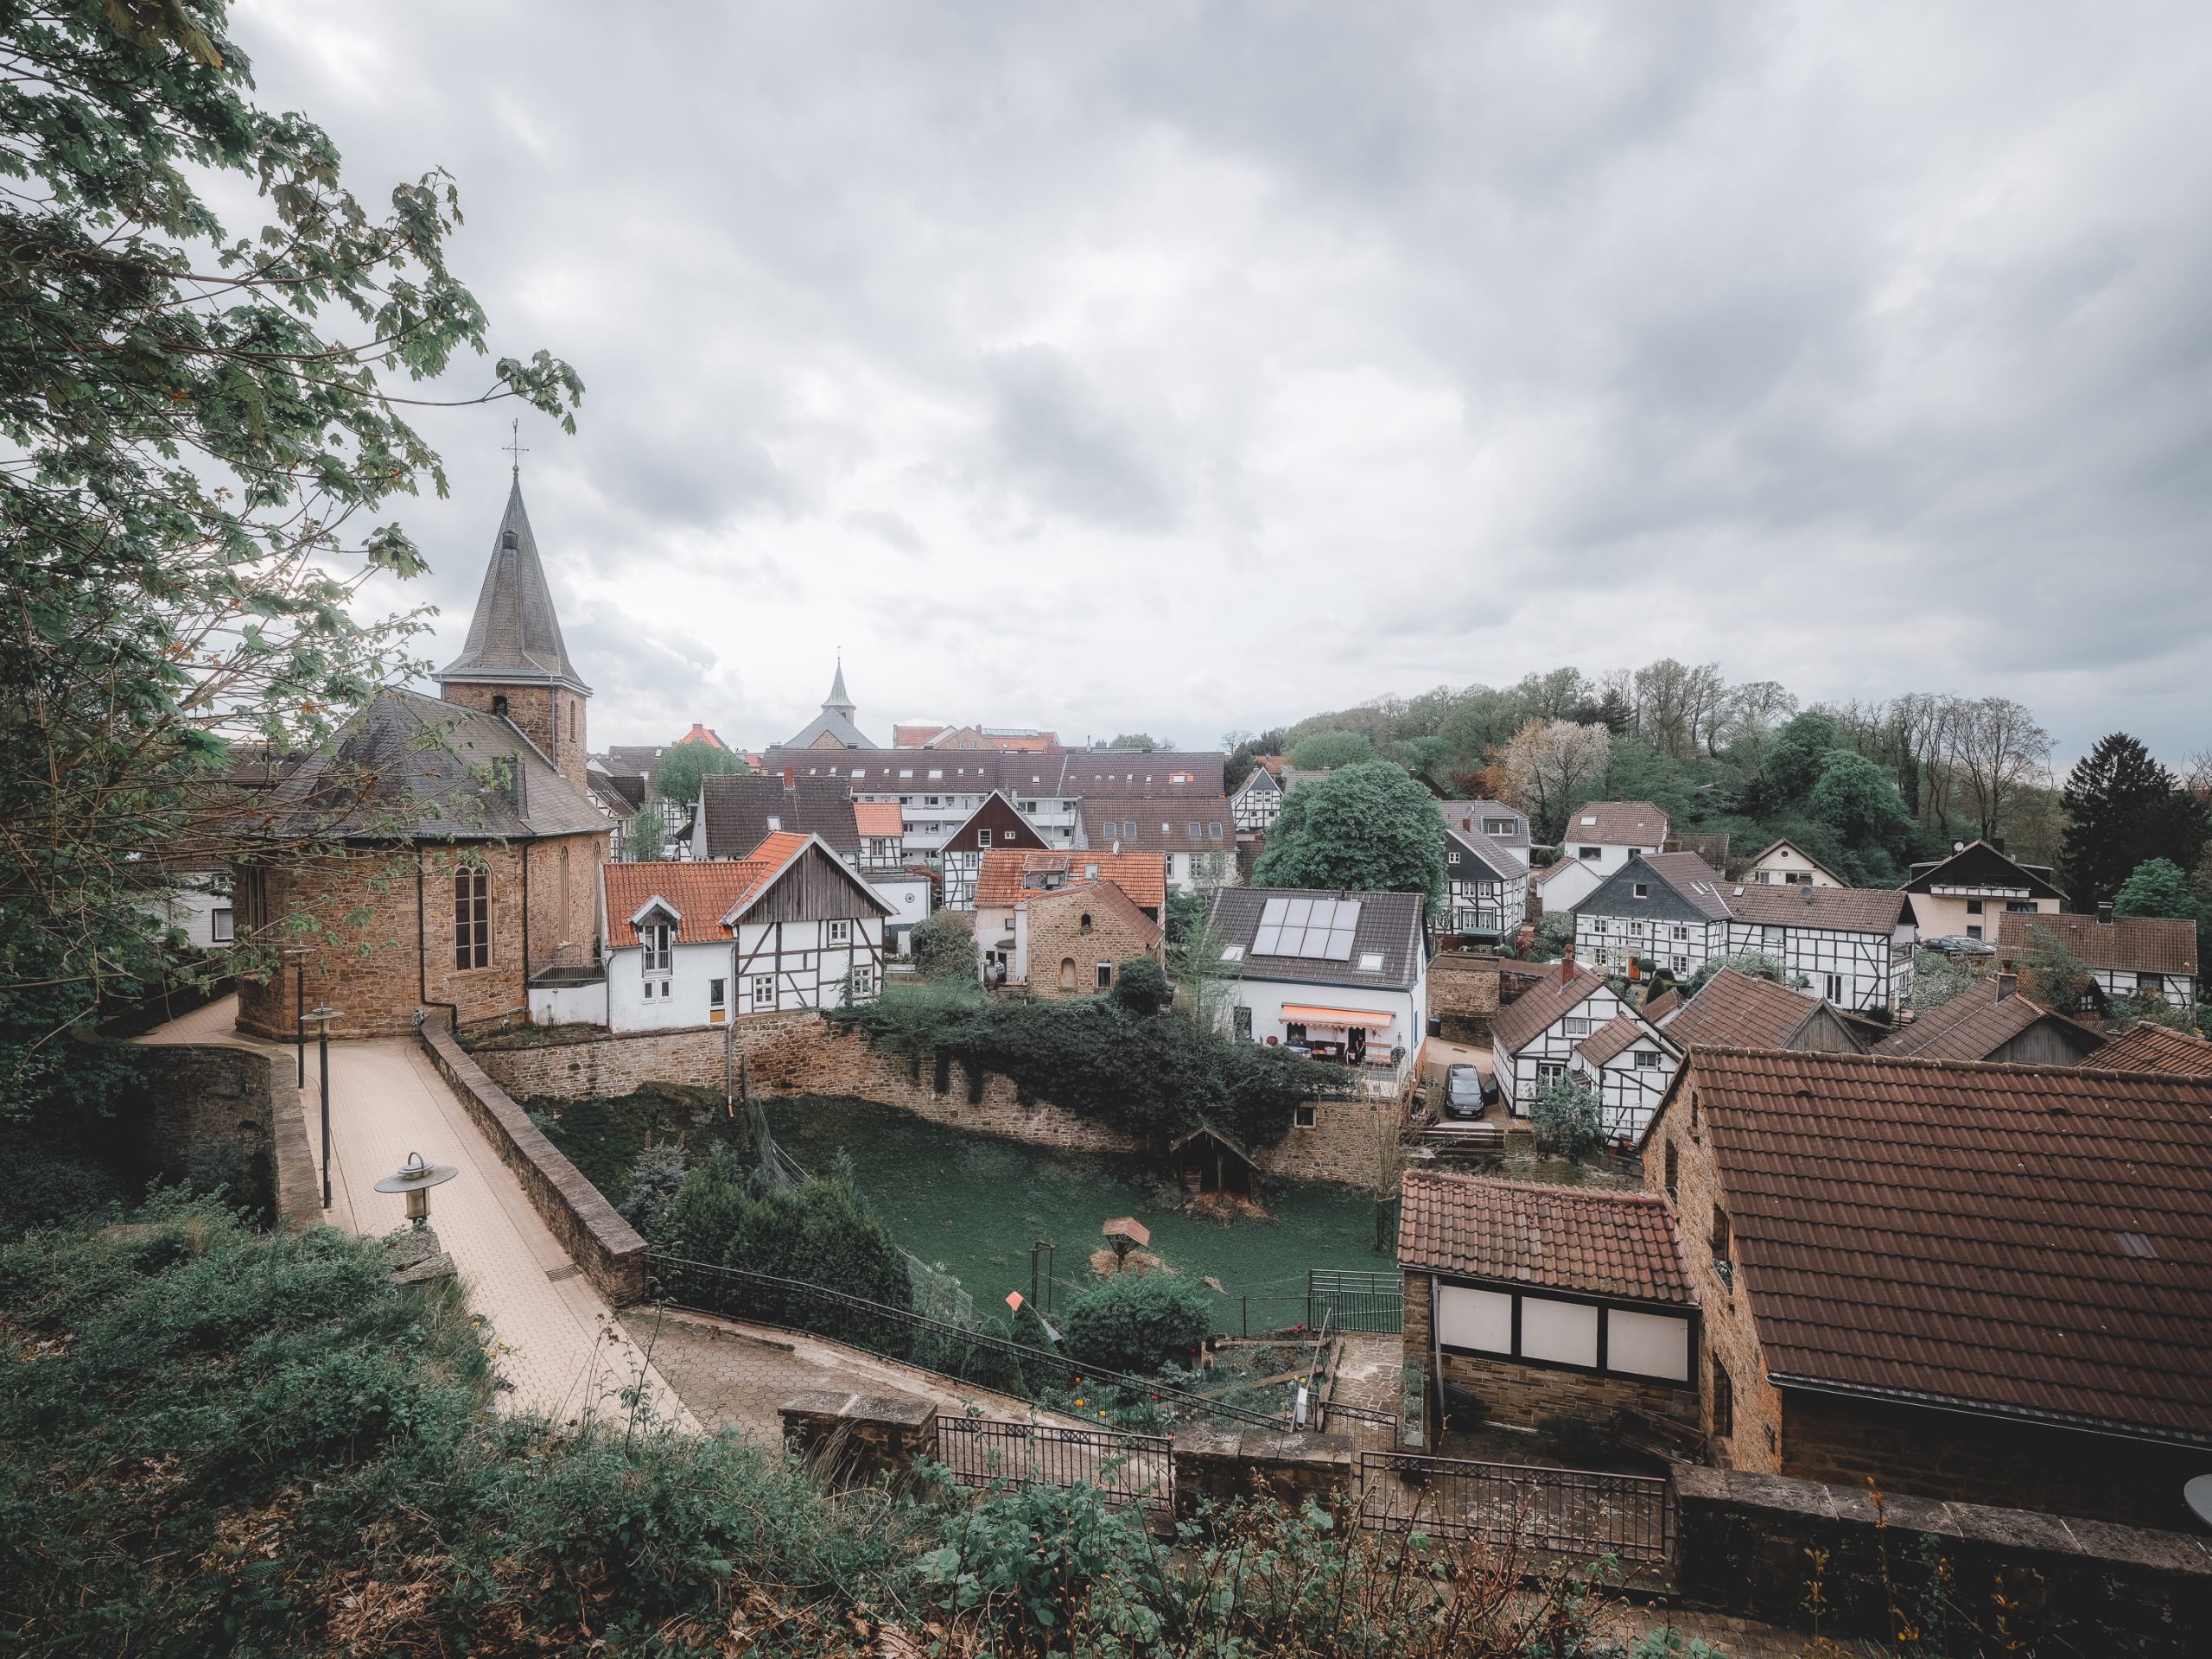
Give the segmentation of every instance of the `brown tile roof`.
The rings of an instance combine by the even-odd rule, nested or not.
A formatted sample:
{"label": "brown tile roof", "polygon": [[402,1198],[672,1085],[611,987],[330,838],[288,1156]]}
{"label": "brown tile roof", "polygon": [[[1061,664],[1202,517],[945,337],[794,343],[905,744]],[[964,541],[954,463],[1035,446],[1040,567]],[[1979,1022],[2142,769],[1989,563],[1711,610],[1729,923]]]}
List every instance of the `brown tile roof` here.
{"label": "brown tile roof", "polygon": [[[1221,851],[1234,850],[1235,824],[1228,799],[1217,798],[1084,799],[1079,810],[1085,840],[1092,849],[1103,849],[1118,841],[1124,850],[1151,853]],[[1188,834],[1192,823],[1200,830],[1197,839]]]}
{"label": "brown tile roof", "polygon": [[1662,1020],[1683,1005],[1683,999],[1678,988],[1670,987],[1657,995],[1650,998],[1643,1004],[1641,1011],[1647,1020],[1656,1023]]}
{"label": "brown tile roof", "polygon": [[1594,1067],[1602,1067],[1639,1042],[1664,1050],[1673,1050],[1676,1047],[1670,1039],[1656,1033],[1646,1021],[1633,1012],[1624,1010],[1579,1045],[1576,1052],[1585,1062]]}
{"label": "brown tile roof", "polygon": [[2111,1037],[2084,1064],[2097,1070],[2205,1077],[2212,1077],[2212,1042],[2145,1020]]}
{"label": "brown tile roof", "polygon": [[860,848],[849,787],[842,779],[798,777],[787,790],[780,775],[741,773],[710,776],[702,779],[705,855],[709,860],[748,858],[763,839],[778,831],[818,834],[838,855],[857,855]]}
{"label": "brown tile roof", "polygon": [[852,805],[857,832],[864,837],[903,837],[903,817],[901,808],[894,802],[856,802]]}
{"label": "brown tile roof", "polygon": [[1588,969],[1578,969],[1570,982],[1562,986],[1555,967],[1542,983],[1533,985],[1495,1015],[1490,1023],[1493,1042],[1509,1054],[1516,1053],[1558,1020],[1568,1014],[1605,984],[1605,976]]}
{"label": "brown tile roof", "polygon": [[1562,843],[1662,847],[1669,827],[1667,814],[1649,801],[1588,802],[1570,813],[1561,837]]}
{"label": "brown tile roof", "polygon": [[975,899],[976,906],[1012,906],[1042,888],[1023,886],[1026,874],[1057,873],[1071,882],[1084,880],[1094,869],[1096,878],[1112,881],[1140,907],[1158,911],[1165,904],[1165,873],[1163,857],[1156,853],[1112,854],[1083,849],[1039,852],[1013,849],[991,849],[982,853]]}
{"label": "brown tile roof", "polygon": [[2127,1427],[2152,1436],[2212,1443],[2212,1081],[2037,1067],[1822,1053],[1701,1050],[1678,1077],[1662,1116],[1694,1088],[1701,1103],[1768,1370],[1776,1380],[2054,1421]]}
{"label": "brown tile roof", "polygon": [[1854,932],[1890,934],[1910,916],[1909,900],[1902,890],[1760,885],[1753,883],[1738,887],[1732,884],[1723,888],[1723,895],[1737,918],[1762,925],[1814,927]]}
{"label": "brown tile roof", "polygon": [[2053,1020],[2080,1034],[2083,1052],[2098,1046],[2096,1036],[2016,992],[2000,998],[1997,978],[1986,978],[1922,1014],[1877,1044],[1875,1052],[1931,1059],[1974,1061],[1992,1058],[1999,1048],[2044,1020]]}
{"label": "brown tile roof", "polygon": [[2031,915],[2010,912],[2000,914],[1998,943],[2000,959],[2007,962],[2032,954],[2037,947],[2035,930],[2051,929],[2074,954],[2092,969],[2110,971],[2196,975],[2198,958],[2196,928],[2190,922],[2147,918],[2126,918],[2102,923],[2095,915],[2073,913]]}
{"label": "brown tile roof", "polygon": [[1033,911],[1066,903],[1109,911],[1147,945],[1161,938],[1163,931],[1160,924],[1149,917],[1113,880],[1103,879],[1096,881],[1078,881],[1061,889],[1028,893],[1020,901],[1020,907]]}
{"label": "brown tile roof", "polygon": [[[677,912],[676,943],[688,944],[724,942],[730,937],[720,919],[766,882],[796,849],[785,849],[779,859],[764,842],[761,858],[740,861],[702,861],[615,863],[604,866],[607,925],[610,945],[635,945],[638,937],[629,919],[656,896]],[[804,836],[772,836],[772,841],[804,844]]]}
{"label": "brown tile roof", "polygon": [[1545,1288],[1684,1306],[1696,1303],[1667,1205],[1655,1195],[1595,1191],[1409,1170],[1402,1176],[1398,1255],[1401,1264]]}
{"label": "brown tile roof", "polygon": [[1821,1007],[1821,1000],[1760,977],[1744,975],[1731,968],[1722,968],[1665,1024],[1666,1035],[1685,1049],[1694,1045],[1752,1049],[1783,1048]]}

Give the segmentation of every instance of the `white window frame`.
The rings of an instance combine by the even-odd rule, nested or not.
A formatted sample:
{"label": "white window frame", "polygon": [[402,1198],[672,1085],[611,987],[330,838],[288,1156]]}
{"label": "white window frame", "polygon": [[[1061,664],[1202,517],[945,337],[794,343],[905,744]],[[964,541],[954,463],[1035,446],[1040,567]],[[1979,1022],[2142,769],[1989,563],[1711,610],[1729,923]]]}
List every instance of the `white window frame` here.
{"label": "white window frame", "polygon": [[756,1011],[764,1001],[772,1008],[777,1001],[777,976],[772,973],[751,975],[751,1001]]}
{"label": "white window frame", "polygon": [[831,945],[849,944],[852,940],[852,923],[848,919],[833,919],[827,922],[827,941]]}

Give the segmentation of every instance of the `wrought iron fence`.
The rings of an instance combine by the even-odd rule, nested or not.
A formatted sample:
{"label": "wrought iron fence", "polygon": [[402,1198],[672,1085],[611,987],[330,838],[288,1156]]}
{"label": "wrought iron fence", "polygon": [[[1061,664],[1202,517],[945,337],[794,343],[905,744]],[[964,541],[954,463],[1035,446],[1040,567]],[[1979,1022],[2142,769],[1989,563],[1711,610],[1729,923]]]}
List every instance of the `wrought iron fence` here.
{"label": "wrought iron fence", "polygon": [[1282,1430],[1287,1418],[1190,1393],[1152,1379],[1098,1370],[1058,1354],[817,1286],[652,1252],[647,1256],[656,1296],[672,1305],[751,1323],[823,1336],[867,1351],[1058,1410],[1096,1414],[1105,1421],[1172,1427],[1179,1421],[1222,1421]]}
{"label": "wrought iron fence", "polygon": [[1611,1555],[1625,1563],[1669,1560],[1674,1538],[1671,1491],[1664,1478],[1478,1462],[1405,1453],[1369,1452],[1360,1454],[1360,1525],[1371,1531],[1421,1532],[1447,1538],[1478,1538],[1560,1554]]}
{"label": "wrought iron fence", "polygon": [[975,1417],[940,1415],[938,1421],[938,1460],[958,1484],[972,1488],[1094,1487],[1111,1501],[1166,1512],[1173,1510],[1173,1444],[1169,1439],[1154,1435],[1072,1429]]}
{"label": "wrought iron fence", "polygon": [[1335,1331],[1395,1334],[1402,1332],[1403,1274],[1394,1271],[1313,1269],[1308,1269],[1306,1325],[1319,1331],[1325,1324]]}

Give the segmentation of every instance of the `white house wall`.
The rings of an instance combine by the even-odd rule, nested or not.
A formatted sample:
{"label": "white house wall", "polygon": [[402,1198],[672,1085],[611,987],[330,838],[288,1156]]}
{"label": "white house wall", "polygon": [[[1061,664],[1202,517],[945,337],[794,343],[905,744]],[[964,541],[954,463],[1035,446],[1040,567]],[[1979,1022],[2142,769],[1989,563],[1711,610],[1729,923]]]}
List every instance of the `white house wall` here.
{"label": "white house wall", "polygon": [[667,975],[645,976],[642,971],[643,950],[636,944],[619,945],[608,952],[603,1000],[608,1028],[620,1032],[667,1029],[709,1024],[710,981],[718,977],[727,980],[731,971],[727,943],[675,944],[671,950],[671,969]]}
{"label": "white house wall", "polygon": [[[1597,1070],[1594,1077],[1586,1065],[1579,1069],[1583,1083],[1598,1096],[1606,1139],[1617,1144],[1632,1144],[1649,1123],[1679,1065],[1677,1059],[1663,1045],[1646,1038]],[[1658,1054],[1657,1066],[1637,1067],[1634,1057],[1638,1049]]]}
{"label": "white house wall", "polygon": [[883,918],[870,918],[842,920],[849,933],[842,943],[830,938],[838,921],[819,920],[761,923],[741,922],[738,929],[735,994],[739,1014],[750,1014],[843,1007],[848,974],[862,973],[862,1001],[869,1000],[881,986]]}
{"label": "white house wall", "polygon": [[1493,1040],[1493,1076],[1516,1116],[1525,1116],[1535,1099],[1541,1067],[1556,1066],[1562,1075],[1572,1075],[1575,1064],[1574,1052],[1587,1037],[1623,1011],[1624,1003],[1609,987],[1601,987],[1572,1010],[1555,1020],[1517,1053],[1509,1054]]}

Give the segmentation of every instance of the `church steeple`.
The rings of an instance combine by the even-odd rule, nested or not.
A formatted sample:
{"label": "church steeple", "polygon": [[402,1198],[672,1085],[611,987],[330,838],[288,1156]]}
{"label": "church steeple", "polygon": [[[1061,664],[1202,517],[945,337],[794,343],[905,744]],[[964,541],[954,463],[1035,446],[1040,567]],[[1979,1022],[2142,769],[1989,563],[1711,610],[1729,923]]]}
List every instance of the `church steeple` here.
{"label": "church steeple", "polygon": [[585,779],[583,702],[592,695],[570,663],[520,493],[517,470],[462,652],[436,676],[444,700],[510,720],[543,751],[558,770],[582,786]]}
{"label": "church steeple", "polygon": [[856,711],[856,706],[849,696],[842,676],[841,657],[837,663],[830,694],[822,706],[825,712],[833,711],[849,720]]}

